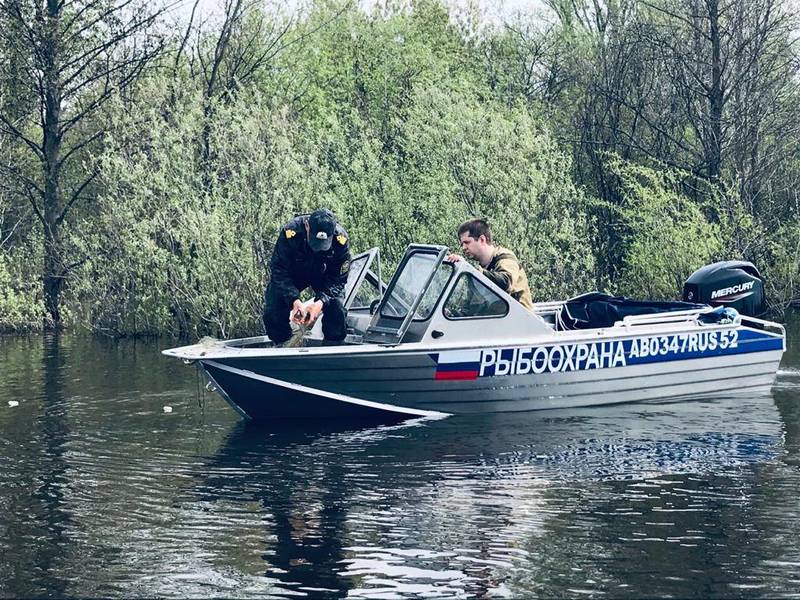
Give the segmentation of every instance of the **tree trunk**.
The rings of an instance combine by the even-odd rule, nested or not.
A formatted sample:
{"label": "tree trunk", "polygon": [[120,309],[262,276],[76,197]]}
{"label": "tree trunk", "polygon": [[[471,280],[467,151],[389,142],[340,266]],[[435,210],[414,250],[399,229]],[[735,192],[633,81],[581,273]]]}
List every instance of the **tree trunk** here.
{"label": "tree trunk", "polygon": [[707,0],[707,7],[710,25],[711,57],[711,84],[709,92],[709,135],[706,141],[706,159],[708,176],[711,181],[718,181],[721,167],[722,129],[722,116],[724,100],[724,92],[722,78],[720,19],[719,0]]}
{"label": "tree trunk", "polygon": [[61,135],[60,127],[61,111],[61,85],[59,68],[60,52],[60,8],[58,0],[48,0],[45,18],[45,34],[42,46],[45,70],[43,83],[44,87],[43,149],[42,166],[44,185],[43,203],[44,237],[43,293],[46,308],[51,318],[53,327],[60,328],[62,325],[59,307],[63,283],[63,260],[60,241],[61,209],[60,169]]}
{"label": "tree trunk", "polygon": [[58,245],[56,241],[47,236],[45,242],[45,252],[43,282],[43,289],[45,306],[51,320],[52,327],[59,330],[62,326],[62,322],[60,312],[60,299],[64,280],[61,274],[59,252],[57,248]]}

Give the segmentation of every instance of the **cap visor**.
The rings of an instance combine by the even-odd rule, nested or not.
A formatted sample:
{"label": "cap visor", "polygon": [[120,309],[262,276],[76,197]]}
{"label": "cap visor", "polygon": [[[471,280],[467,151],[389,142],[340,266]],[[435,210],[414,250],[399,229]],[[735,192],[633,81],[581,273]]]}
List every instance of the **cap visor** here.
{"label": "cap visor", "polygon": [[332,236],[325,239],[309,238],[308,241],[309,245],[313,251],[317,252],[326,251],[330,249],[332,244],[333,239]]}

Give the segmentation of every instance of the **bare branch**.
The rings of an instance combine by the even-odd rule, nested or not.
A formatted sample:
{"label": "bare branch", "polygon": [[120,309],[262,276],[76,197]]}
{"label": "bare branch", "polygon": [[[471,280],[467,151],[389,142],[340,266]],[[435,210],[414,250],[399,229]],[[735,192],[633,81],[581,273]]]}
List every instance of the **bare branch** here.
{"label": "bare branch", "polygon": [[183,37],[176,53],[173,68],[173,78],[174,80],[178,70],[180,59],[185,49],[190,35],[194,20],[196,11],[201,0],[195,0],[191,12],[190,18]]}
{"label": "bare branch", "polygon": [[145,16],[140,19],[133,19],[128,25],[113,36],[99,44],[85,51],[78,56],[62,65],[60,72],[64,73],[73,67],[77,67],[71,74],[63,79],[62,84],[64,89],[63,98],[69,98],[75,91],[69,87],[84,71],[92,66],[95,59],[115,48],[122,42],[130,38],[132,34],[153,23],[162,11]]}
{"label": "bare branch", "polygon": [[[702,29],[698,28],[694,20],[690,19],[679,13],[667,9],[664,5],[654,4],[645,0],[640,0],[641,4],[650,8],[684,24],[697,34],[703,37],[708,41],[712,41],[710,36]],[[703,18],[703,15],[692,14],[691,17],[696,18]]]}
{"label": "bare branch", "polygon": [[2,128],[9,134],[23,142],[32,150],[40,160],[43,156],[43,151],[42,147],[29,138],[24,134],[4,115],[0,113],[0,122],[6,127]]}
{"label": "bare branch", "polygon": [[[113,15],[122,11],[136,0],[124,0],[120,3],[113,3],[95,17],[82,23],[81,27],[75,31],[70,35],[65,36],[64,44],[68,44],[73,39],[77,38],[82,34],[90,30]],[[65,32],[69,31],[75,23],[80,21],[84,13],[100,5],[109,5],[103,0],[96,0],[88,2],[74,15],[72,20],[65,22],[63,29]]]}
{"label": "bare branch", "polygon": [[79,198],[84,189],[98,176],[100,170],[96,169],[90,174],[90,176],[83,181],[73,193],[69,199],[64,205],[56,219],[56,224],[60,225],[63,221],[74,204]]}
{"label": "bare branch", "polygon": [[74,154],[98,139],[105,133],[105,129],[98,129],[94,133],[75,144],[63,155],[59,161],[59,167],[67,163],[70,157]]}

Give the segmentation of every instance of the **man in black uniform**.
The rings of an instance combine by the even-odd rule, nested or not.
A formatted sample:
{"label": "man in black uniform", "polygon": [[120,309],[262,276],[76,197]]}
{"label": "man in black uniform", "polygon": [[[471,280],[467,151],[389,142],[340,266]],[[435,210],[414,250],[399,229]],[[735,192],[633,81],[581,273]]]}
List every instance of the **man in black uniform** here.
{"label": "man in black uniform", "polygon": [[[322,326],[325,341],[342,341],[346,333],[346,312],[344,306],[344,291],[349,271],[351,255],[346,231],[337,221],[332,212],[326,209],[318,209],[309,215],[296,217],[283,226],[272,255],[270,263],[271,277],[265,292],[265,304],[263,320],[267,335],[277,345],[285,342],[293,335],[289,320],[296,323],[311,327],[322,312],[325,316]],[[311,286],[315,294],[313,303],[306,307],[299,298],[301,291]]]}

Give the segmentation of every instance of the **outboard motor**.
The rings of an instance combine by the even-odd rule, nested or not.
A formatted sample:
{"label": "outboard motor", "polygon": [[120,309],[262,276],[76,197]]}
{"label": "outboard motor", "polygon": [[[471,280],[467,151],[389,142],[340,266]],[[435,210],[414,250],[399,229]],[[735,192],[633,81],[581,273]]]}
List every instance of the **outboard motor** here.
{"label": "outboard motor", "polygon": [[743,315],[757,317],[766,311],[763,281],[757,269],[752,263],[744,261],[723,261],[704,266],[693,273],[684,284],[683,293],[683,300],[689,302],[731,307]]}

